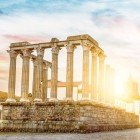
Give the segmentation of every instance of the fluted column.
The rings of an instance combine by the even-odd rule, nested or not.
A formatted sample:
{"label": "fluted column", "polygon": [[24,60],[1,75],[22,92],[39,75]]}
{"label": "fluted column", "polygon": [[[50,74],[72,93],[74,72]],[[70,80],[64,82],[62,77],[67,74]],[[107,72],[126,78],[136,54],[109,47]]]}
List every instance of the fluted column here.
{"label": "fluted column", "polygon": [[111,76],[110,83],[111,84],[110,91],[110,102],[111,104],[115,104],[115,69],[113,68],[111,68],[110,73],[110,78]]}
{"label": "fluted column", "polygon": [[73,98],[73,55],[75,46],[71,44],[68,44],[67,47],[67,68],[66,83],[67,83],[66,88],[66,100],[72,100]]}
{"label": "fluted column", "polygon": [[98,84],[97,77],[98,72],[97,74],[98,64],[98,53],[96,49],[92,49],[91,51],[92,57],[91,72],[91,99],[93,100],[97,100],[97,92],[98,86],[97,88]]}
{"label": "fluted column", "polygon": [[23,60],[22,65],[22,76],[21,91],[21,97],[20,102],[29,102],[28,96],[29,90],[29,66],[30,60],[29,62],[30,59],[31,51],[26,49],[24,50],[22,50],[22,52],[21,56]]}
{"label": "fluted column", "polygon": [[114,104],[114,100],[115,102],[114,97],[115,93],[114,92],[114,87],[115,73],[114,69],[109,65],[106,65],[105,70],[106,68],[105,73],[105,102],[108,103]]}
{"label": "fluted column", "polygon": [[105,97],[105,102],[108,103],[110,103],[110,89],[112,85],[111,84],[111,75],[110,74],[111,70],[110,72],[111,68],[110,65],[105,65],[105,95],[104,99]]}
{"label": "fluted column", "polygon": [[44,63],[43,64],[43,89],[42,100],[45,101],[46,101],[47,97],[47,89],[48,75],[48,65],[46,63],[48,62]]}
{"label": "fluted column", "polygon": [[99,53],[99,75],[98,90],[98,99],[100,102],[104,102],[105,98],[104,96],[105,90],[104,92],[105,88],[104,90],[105,75],[105,55],[103,53]]}
{"label": "fluted column", "polygon": [[88,43],[89,42],[84,41],[86,42],[83,42],[83,65],[82,80],[82,100],[89,100],[89,54],[91,47]]}
{"label": "fluted column", "polygon": [[33,100],[36,96],[36,92],[37,94],[36,87],[36,82],[37,78],[36,80],[37,70],[37,62],[36,58],[32,58],[33,64],[33,79],[32,88],[32,92]]}
{"label": "fluted column", "polygon": [[58,46],[54,45],[52,47],[52,63],[51,78],[51,93],[50,98],[51,96],[50,100],[53,101],[57,101],[57,89],[58,75],[58,55],[60,48]]}
{"label": "fluted column", "polygon": [[36,96],[34,100],[36,102],[41,102],[42,100],[43,86],[43,60],[44,52],[44,48],[39,47],[35,50],[37,50],[37,67],[36,82]]}
{"label": "fluted column", "polygon": [[9,76],[8,91],[8,97],[6,101],[7,102],[16,102],[15,97],[15,90],[16,76],[16,58],[18,53],[17,52],[12,50],[8,50],[7,52],[9,53],[10,57],[10,61]]}

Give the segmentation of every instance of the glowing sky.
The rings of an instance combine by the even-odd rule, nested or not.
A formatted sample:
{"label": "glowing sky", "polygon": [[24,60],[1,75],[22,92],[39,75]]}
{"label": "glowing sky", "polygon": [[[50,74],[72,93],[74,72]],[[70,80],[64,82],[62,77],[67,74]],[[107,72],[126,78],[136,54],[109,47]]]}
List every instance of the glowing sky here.
{"label": "glowing sky", "polygon": [[139,71],[140,71],[140,0],[0,0],[0,90],[7,91],[8,72],[9,62],[9,57],[6,51],[8,47],[11,42],[28,41],[32,43],[36,42],[47,41],[51,39],[51,37],[56,37],[60,39],[65,39],[68,35],[89,34],[98,41],[100,45],[100,47],[104,49],[107,55],[107,63],[111,64],[111,66],[115,68],[117,77],[122,77],[131,73],[135,78],[140,79]]}

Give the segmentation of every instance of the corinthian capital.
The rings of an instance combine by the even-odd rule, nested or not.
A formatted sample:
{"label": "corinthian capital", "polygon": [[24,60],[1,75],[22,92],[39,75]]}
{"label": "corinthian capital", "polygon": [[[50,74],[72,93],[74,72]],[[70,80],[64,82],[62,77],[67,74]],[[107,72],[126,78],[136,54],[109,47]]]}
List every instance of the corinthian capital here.
{"label": "corinthian capital", "polygon": [[83,50],[87,50],[90,51],[90,49],[91,49],[93,45],[90,41],[86,40],[83,40],[81,46],[82,44]]}
{"label": "corinthian capital", "polygon": [[23,49],[22,51],[21,49],[23,57],[30,57],[31,55],[31,53],[32,51],[28,49]]}
{"label": "corinthian capital", "polygon": [[51,68],[52,65],[51,62],[47,61],[44,61],[43,64],[43,69],[46,69]]}
{"label": "corinthian capital", "polygon": [[100,51],[95,48],[92,48],[91,50],[91,54],[94,56],[98,56],[99,52]]}
{"label": "corinthian capital", "polygon": [[52,67],[52,63],[47,61],[46,66],[47,64],[47,67],[51,68]]}
{"label": "corinthian capital", "polygon": [[70,43],[66,44],[66,46],[67,52],[71,52],[71,53],[75,51],[73,50],[77,47],[76,46]]}
{"label": "corinthian capital", "polygon": [[7,50],[8,54],[9,52],[10,57],[17,57],[18,53],[17,51],[11,50]]}
{"label": "corinthian capital", "polygon": [[100,52],[98,55],[100,59],[105,59],[106,55],[105,56],[104,52]]}
{"label": "corinthian capital", "polygon": [[32,57],[31,58],[31,59],[33,63],[34,66],[37,66],[37,59]]}
{"label": "corinthian capital", "polygon": [[39,47],[36,48],[37,54],[38,55],[39,55],[43,56],[44,54],[44,50],[46,49]]}
{"label": "corinthian capital", "polygon": [[52,46],[52,53],[57,54],[60,52],[58,51],[62,49],[61,48],[54,44]]}
{"label": "corinthian capital", "polygon": [[43,69],[47,69],[47,66],[45,62],[43,62]]}

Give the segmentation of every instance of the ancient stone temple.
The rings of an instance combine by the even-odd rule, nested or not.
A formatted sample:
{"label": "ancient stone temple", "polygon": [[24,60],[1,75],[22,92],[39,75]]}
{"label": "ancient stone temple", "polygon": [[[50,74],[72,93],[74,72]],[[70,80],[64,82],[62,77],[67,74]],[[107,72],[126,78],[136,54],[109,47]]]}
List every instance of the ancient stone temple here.
{"label": "ancient stone temple", "polygon": [[[16,59],[17,55],[20,55],[22,59],[22,72],[21,93],[21,97],[20,102],[29,102],[29,100],[27,96],[29,92],[29,63],[31,59],[33,62],[34,68],[32,93],[34,98],[33,101],[38,102],[46,101],[47,86],[48,68],[51,68],[51,96],[50,101],[57,101],[57,93],[58,71],[58,60],[59,50],[60,52],[62,47],[66,47],[67,51],[67,63],[66,72],[67,70],[66,81],[67,85],[66,86],[66,100],[74,100],[72,99],[73,89],[73,67],[74,51],[78,45],[82,46],[83,50],[83,56],[82,85],[82,100],[95,100],[104,101],[104,79],[105,75],[104,74],[105,56],[104,52],[99,46],[97,42],[93,38],[88,35],[80,35],[78,36],[69,36],[66,40],[62,41],[60,41],[56,38],[52,38],[50,42],[44,43],[35,44],[31,44],[27,42],[13,43],[10,46],[10,50],[8,50],[10,57],[9,83],[8,100],[7,98],[6,102],[15,102],[15,98],[16,68]],[[52,62],[48,62],[48,61],[43,59],[44,54],[44,50],[50,48],[51,48],[52,52]],[[92,58],[91,74],[89,77],[89,56],[91,52]],[[89,78],[91,78],[91,91],[89,88]],[[34,56],[32,53],[34,49],[37,53],[37,56]],[[89,98],[89,91],[91,95],[91,98]],[[99,72],[99,76],[97,76],[98,74]],[[99,64],[99,69],[98,67]],[[97,83],[99,82],[100,84]]]}
{"label": "ancient stone temple", "polygon": [[[12,43],[8,52],[10,56],[9,82],[8,87],[8,97],[6,102],[0,103],[0,131],[9,131],[32,132],[88,132],[105,131],[129,128],[135,128],[139,126],[139,117],[132,113],[125,112],[125,110],[115,107],[115,106],[104,103],[105,97],[105,57],[106,57],[104,52],[99,46],[98,42],[88,35],[80,35],[76,36],[69,36],[66,40],[60,41],[56,38],[52,38],[50,42],[34,44],[31,44],[27,42]],[[74,61],[74,53],[75,49],[81,45],[83,49],[83,55],[82,60],[83,64],[82,71],[82,100],[76,101],[73,100],[73,91],[74,83],[73,79],[74,67],[73,65]],[[63,47],[66,47],[67,51],[66,78],[66,98],[63,100],[57,100],[58,76],[58,57],[59,53]],[[15,99],[16,68],[16,61],[17,55],[20,55],[22,60],[22,66],[21,97],[19,103]],[[33,98],[30,102],[28,98],[29,88],[29,69],[30,59],[33,63],[33,73],[32,94]],[[51,91],[49,100],[47,100],[48,76],[48,69],[51,69]],[[52,57],[52,61],[50,62],[44,59],[44,52],[51,47]],[[34,50],[36,51],[37,55],[32,55]],[[92,56],[91,63],[90,62],[90,55]],[[91,81],[91,84],[88,82]]]}

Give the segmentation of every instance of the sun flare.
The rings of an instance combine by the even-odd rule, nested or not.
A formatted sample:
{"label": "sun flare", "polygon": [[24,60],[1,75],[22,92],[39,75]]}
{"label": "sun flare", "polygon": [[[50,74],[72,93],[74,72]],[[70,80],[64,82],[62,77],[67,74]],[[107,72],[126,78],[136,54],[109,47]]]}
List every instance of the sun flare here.
{"label": "sun flare", "polygon": [[124,91],[124,77],[122,76],[117,76],[115,82],[115,89],[116,97],[121,98],[119,97],[123,97]]}

